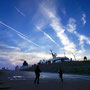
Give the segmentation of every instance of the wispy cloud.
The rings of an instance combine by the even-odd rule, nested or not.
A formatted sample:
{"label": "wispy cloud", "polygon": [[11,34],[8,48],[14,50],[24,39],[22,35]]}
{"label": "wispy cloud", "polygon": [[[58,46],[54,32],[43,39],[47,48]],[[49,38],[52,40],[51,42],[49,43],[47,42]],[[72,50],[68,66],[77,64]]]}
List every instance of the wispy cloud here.
{"label": "wispy cloud", "polygon": [[20,13],[23,17],[24,16],[26,15],[22,12],[16,7],[15,8],[19,14]]}
{"label": "wispy cloud", "polygon": [[3,66],[4,67],[10,69],[14,69],[15,66],[13,65],[11,61],[10,62],[8,58],[0,57],[0,68],[1,70]]}
{"label": "wispy cloud", "polygon": [[75,52],[76,51],[76,47],[74,43],[70,41],[68,37],[65,32],[65,28],[64,30],[63,26],[60,21],[60,18],[57,17],[53,11],[47,8],[43,7],[43,10],[47,15],[51,22],[50,21],[50,25],[52,28],[56,33],[61,42],[64,46],[63,50],[64,49],[66,51],[70,51]]}
{"label": "wispy cloud", "polygon": [[86,19],[86,14],[84,12],[82,15],[82,20],[84,25],[86,24],[86,20],[85,17]]}
{"label": "wispy cloud", "polygon": [[72,33],[73,32],[76,30],[76,23],[75,25],[76,21],[76,20],[72,18],[69,18],[69,20],[67,26],[67,30]]}
{"label": "wispy cloud", "polygon": [[84,53],[85,51],[84,47],[85,43],[86,40],[86,43],[90,45],[90,37],[86,37],[85,35],[79,34],[76,30],[76,20],[73,18],[69,18],[68,25],[67,23],[67,28],[66,29],[71,33],[75,34],[78,38],[80,42],[79,43],[80,47],[81,45],[82,50],[78,50],[78,52]]}
{"label": "wispy cloud", "polygon": [[10,29],[14,31],[15,33],[16,31],[16,34],[28,42],[34,44],[36,46],[40,46],[29,39],[28,38],[30,37],[28,37],[17,30],[13,28],[1,21],[0,20],[0,24],[1,24]]}
{"label": "wispy cloud", "polygon": [[81,47],[85,47],[84,46],[86,40],[86,43],[90,45],[90,37],[86,37],[85,35],[82,35],[76,32],[75,33],[79,38]]}
{"label": "wispy cloud", "polygon": [[53,40],[51,36],[42,30],[41,31],[41,27],[37,26],[35,27],[40,31],[48,38],[55,44],[59,47],[61,46],[54,40]]}
{"label": "wispy cloud", "polygon": [[10,61],[14,64],[20,64],[20,61],[22,65],[23,62],[20,60],[22,59],[26,60],[29,64],[33,64],[37,63],[41,60],[45,58],[46,59],[52,58],[51,57],[51,55],[47,53],[43,52],[34,52],[36,51],[32,52],[27,52],[29,53],[25,52],[17,51],[12,51],[8,52],[7,50],[2,51],[1,49],[0,52],[0,57],[9,59],[9,61]]}
{"label": "wispy cloud", "polygon": [[[76,20],[72,18],[70,18],[68,24],[66,28],[64,27],[66,26],[63,26],[61,21],[61,17],[57,15],[57,13],[56,6],[50,5],[49,4],[49,3],[48,4],[47,1],[43,2],[41,3],[39,8],[40,10],[40,11],[45,18],[46,19],[47,18],[48,19],[48,23],[51,27],[56,33],[57,36],[64,47],[63,46],[63,50],[67,51],[68,52],[72,52],[76,54],[79,53],[79,55],[85,52],[84,45],[85,40],[87,44],[88,43],[89,45],[89,38],[83,35],[84,36],[83,39],[81,39],[82,35],[76,32],[76,27],[77,29],[76,24]],[[81,49],[77,49],[79,48],[75,45],[78,45],[73,42],[75,41],[71,41],[65,31],[65,30],[69,30],[68,31],[75,34],[75,36],[76,34],[80,42],[79,44],[81,45]],[[86,16],[87,15],[83,15],[82,21],[83,19],[83,24],[87,23],[86,22],[85,18]],[[54,1],[49,2],[52,3]],[[82,42],[82,46],[81,44]],[[64,13],[65,15],[65,12]]]}
{"label": "wispy cloud", "polygon": [[22,50],[18,47],[11,46],[1,43],[0,42],[0,47],[3,48],[12,49],[18,51]]}

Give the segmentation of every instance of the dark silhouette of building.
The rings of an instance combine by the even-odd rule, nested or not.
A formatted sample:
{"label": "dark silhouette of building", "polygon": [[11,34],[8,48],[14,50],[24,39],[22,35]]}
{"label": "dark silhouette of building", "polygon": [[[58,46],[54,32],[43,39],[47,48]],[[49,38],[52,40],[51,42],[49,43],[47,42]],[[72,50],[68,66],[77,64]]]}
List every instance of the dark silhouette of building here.
{"label": "dark silhouette of building", "polygon": [[70,61],[72,61],[72,58],[70,58]]}
{"label": "dark silhouette of building", "polygon": [[36,76],[34,81],[35,85],[36,83],[39,84],[39,79],[41,70],[40,69],[38,65],[37,65],[35,69],[35,74]]}
{"label": "dark silhouette of building", "polygon": [[23,63],[23,66],[28,66],[28,64],[25,60]]}
{"label": "dark silhouette of building", "polygon": [[87,61],[87,57],[85,55],[84,57],[84,61]]}
{"label": "dark silhouette of building", "polygon": [[15,68],[15,70],[19,70],[19,66],[17,65]]}

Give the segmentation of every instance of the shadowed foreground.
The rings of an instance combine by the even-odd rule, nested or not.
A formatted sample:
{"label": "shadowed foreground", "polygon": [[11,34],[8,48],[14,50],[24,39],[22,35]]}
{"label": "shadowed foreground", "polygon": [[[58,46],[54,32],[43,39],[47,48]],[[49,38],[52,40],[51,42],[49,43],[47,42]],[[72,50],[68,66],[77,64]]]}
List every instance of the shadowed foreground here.
{"label": "shadowed foreground", "polygon": [[[11,71],[5,71],[4,74],[0,75],[0,79],[3,84],[0,84],[0,87],[5,87],[8,89],[6,90],[52,90],[50,89],[55,90],[90,90],[90,76],[73,75],[64,75],[64,81],[62,84],[59,78],[58,74],[54,73],[41,73],[40,83],[39,85],[35,84],[34,85],[34,81],[35,75],[34,77],[34,72],[23,72],[19,71],[21,72]],[[0,88],[0,90],[5,90],[7,89],[2,89]]]}

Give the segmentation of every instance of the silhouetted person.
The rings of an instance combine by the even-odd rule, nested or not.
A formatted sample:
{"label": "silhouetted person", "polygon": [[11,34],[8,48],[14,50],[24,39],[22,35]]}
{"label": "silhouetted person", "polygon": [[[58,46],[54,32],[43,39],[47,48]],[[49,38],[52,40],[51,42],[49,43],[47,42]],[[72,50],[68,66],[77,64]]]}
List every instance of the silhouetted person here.
{"label": "silhouetted person", "polygon": [[85,55],[84,60],[85,61],[87,61],[87,57]]}
{"label": "silhouetted person", "polygon": [[61,68],[58,73],[59,73],[59,76],[62,82],[63,82],[63,73]]}
{"label": "silhouetted person", "polygon": [[40,69],[38,65],[37,65],[35,69],[35,74],[36,76],[34,81],[35,85],[36,83],[39,84],[39,79],[41,70]]}

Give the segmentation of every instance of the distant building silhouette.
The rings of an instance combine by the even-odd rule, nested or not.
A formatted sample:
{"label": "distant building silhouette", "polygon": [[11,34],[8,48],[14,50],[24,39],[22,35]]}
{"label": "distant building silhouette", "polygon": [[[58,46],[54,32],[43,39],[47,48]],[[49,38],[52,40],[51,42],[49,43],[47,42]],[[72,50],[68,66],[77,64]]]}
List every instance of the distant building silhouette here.
{"label": "distant building silhouette", "polygon": [[15,68],[15,70],[19,70],[19,66],[17,65]]}
{"label": "distant building silhouette", "polygon": [[72,61],[72,58],[70,58],[70,61]]}
{"label": "distant building silhouette", "polygon": [[23,66],[28,66],[28,64],[25,60],[23,63]]}
{"label": "distant building silhouette", "polygon": [[24,61],[22,67],[21,65],[20,70],[25,70],[29,68],[30,67],[27,62],[28,61]]}
{"label": "distant building silhouette", "polygon": [[85,55],[84,57],[84,61],[87,61],[87,57]]}

